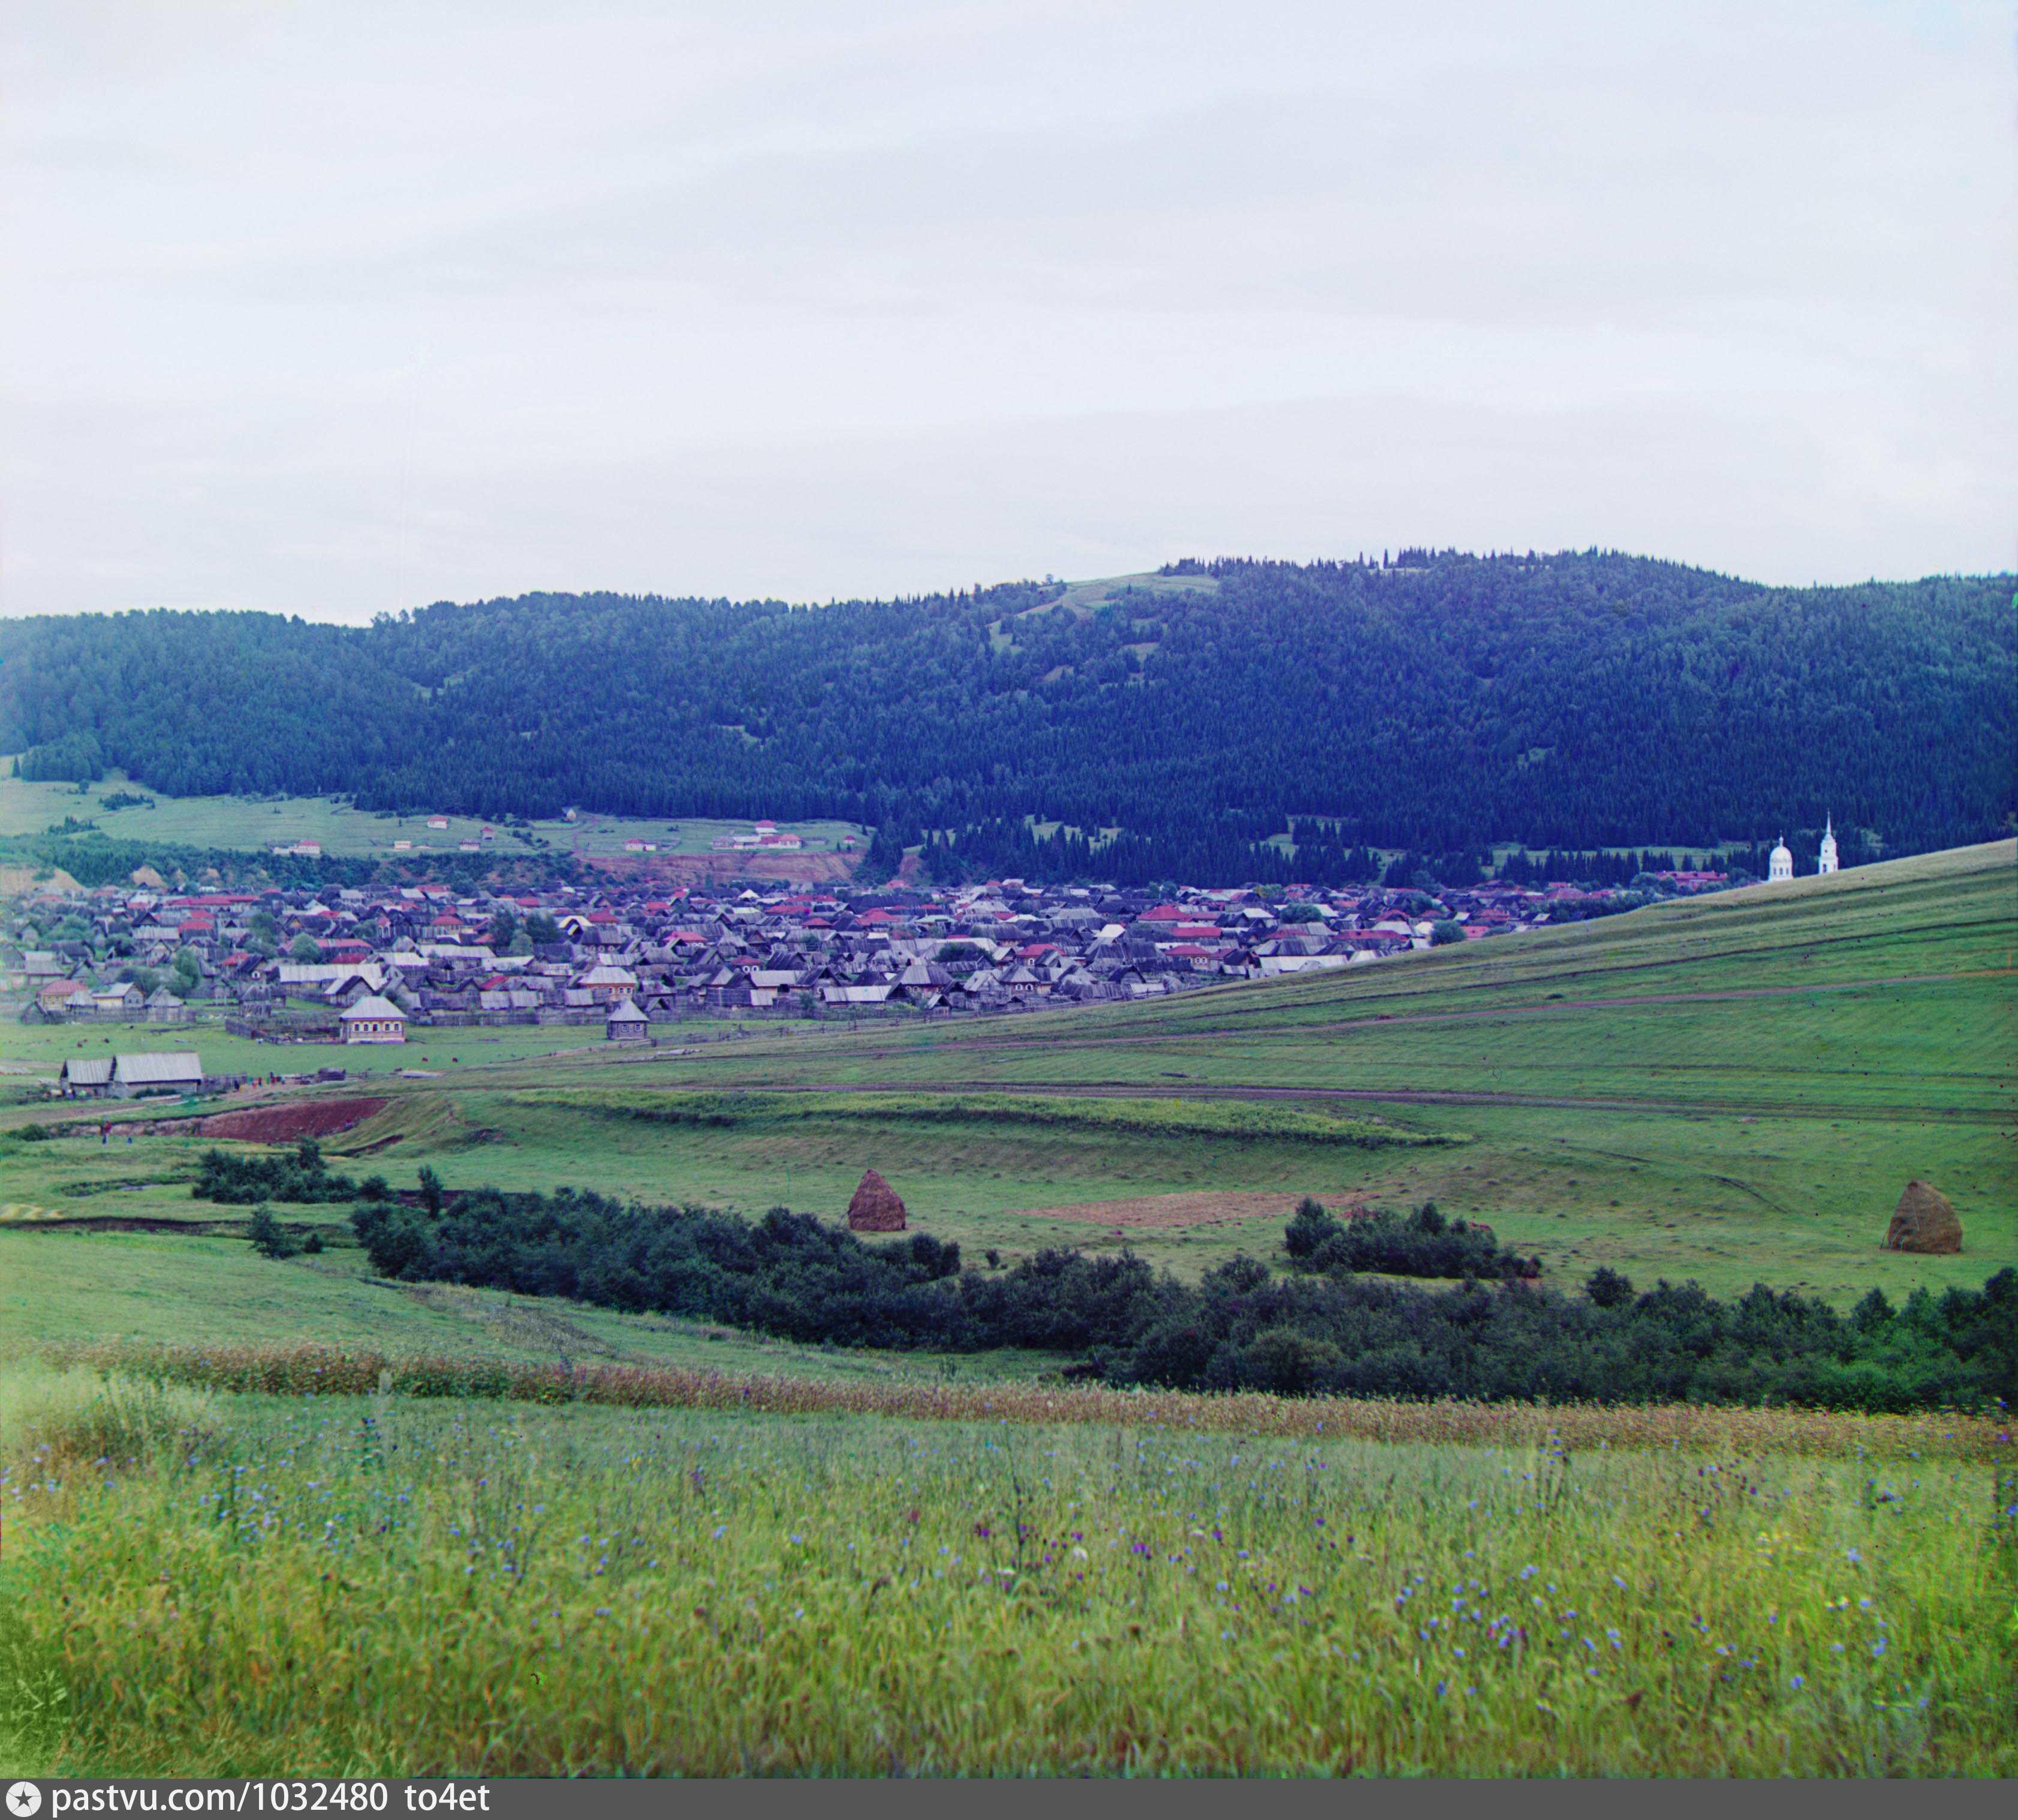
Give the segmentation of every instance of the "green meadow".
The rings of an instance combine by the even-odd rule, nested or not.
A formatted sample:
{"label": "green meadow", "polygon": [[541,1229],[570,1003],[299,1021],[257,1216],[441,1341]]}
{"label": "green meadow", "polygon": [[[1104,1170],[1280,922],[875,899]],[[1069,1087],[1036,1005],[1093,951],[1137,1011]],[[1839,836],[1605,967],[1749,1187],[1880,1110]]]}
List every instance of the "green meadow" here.
{"label": "green meadow", "polygon": [[0,1489],[9,1525],[0,1594],[16,1692],[0,1739],[0,1772],[130,1775],[1987,1775],[2018,1771],[2009,1712],[2012,1539],[1991,1521],[1999,1467],[1976,1459],[1826,1460],[1514,1446],[1398,1445],[1149,1426],[1065,1426],[704,1409],[624,1410],[375,1397],[224,1397],[158,1383],[18,1364],[0,1376]]}

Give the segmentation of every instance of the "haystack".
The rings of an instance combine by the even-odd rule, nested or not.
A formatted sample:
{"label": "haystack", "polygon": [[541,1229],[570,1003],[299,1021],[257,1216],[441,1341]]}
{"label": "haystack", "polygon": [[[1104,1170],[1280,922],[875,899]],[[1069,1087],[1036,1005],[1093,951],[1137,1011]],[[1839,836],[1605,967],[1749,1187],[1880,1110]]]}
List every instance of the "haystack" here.
{"label": "haystack", "polygon": [[906,1230],[906,1218],[904,1203],[876,1170],[867,1169],[847,1209],[849,1229],[859,1232],[892,1232]]}
{"label": "haystack", "polygon": [[1916,1178],[1909,1181],[1897,1204],[1883,1243],[1886,1249],[1911,1253],[1952,1254],[1962,1251],[1962,1231],[1960,1220],[1950,1201],[1929,1183]]}

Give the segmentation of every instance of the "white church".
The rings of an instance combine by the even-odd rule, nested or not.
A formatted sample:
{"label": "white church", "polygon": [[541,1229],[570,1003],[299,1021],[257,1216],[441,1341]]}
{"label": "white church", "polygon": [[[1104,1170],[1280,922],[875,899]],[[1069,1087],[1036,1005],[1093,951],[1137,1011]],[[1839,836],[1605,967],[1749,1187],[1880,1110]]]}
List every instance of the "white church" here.
{"label": "white church", "polygon": [[[1839,871],[1838,846],[1832,830],[1832,815],[1826,822],[1825,832],[1819,847],[1817,874],[1826,876]],[[1770,856],[1768,882],[1790,880],[1793,876],[1793,856],[1781,838]]]}

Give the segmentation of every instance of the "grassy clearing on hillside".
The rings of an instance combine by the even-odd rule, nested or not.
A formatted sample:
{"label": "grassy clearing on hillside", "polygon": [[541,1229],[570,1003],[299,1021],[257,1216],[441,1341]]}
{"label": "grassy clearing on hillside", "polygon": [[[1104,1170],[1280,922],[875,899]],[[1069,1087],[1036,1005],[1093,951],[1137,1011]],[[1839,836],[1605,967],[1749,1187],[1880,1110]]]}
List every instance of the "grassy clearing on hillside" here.
{"label": "grassy clearing on hillside", "polygon": [[1574,1449],[1559,1441],[1480,1448],[1182,1431],[746,1413],[738,1408],[642,1412],[375,1398],[208,1398],[19,1367],[0,1409],[8,1540],[0,1590],[18,1666],[63,1716],[16,1735],[6,1771],[41,1774],[1077,1773],[2010,1775],[2012,1549],[1990,1529],[1996,1467],[1910,1459],[1890,1464]]}
{"label": "grassy clearing on hillside", "polygon": [[[115,772],[80,793],[74,783],[30,782],[0,774],[0,835],[34,834],[70,817],[92,822],[113,839],[255,852],[305,839],[316,841],[330,856],[392,858],[395,841],[408,841],[412,855],[458,854],[464,841],[481,841],[485,852],[506,859],[541,851],[503,826],[470,816],[445,815],[446,827],[430,829],[427,813],[401,816],[362,811],[327,798],[288,798],[273,801],[222,796],[179,798],[165,796]],[[618,856],[629,838],[653,842],[661,854],[709,854],[714,840],[749,833],[751,823],[705,819],[606,816],[585,812],[573,823],[559,818],[530,823],[529,830],[554,852]],[[800,834],[811,851],[831,854],[846,835],[865,841],[864,831],[852,823],[815,821],[779,824],[783,831]],[[143,795],[149,803],[107,810],[103,799],[115,794]]]}

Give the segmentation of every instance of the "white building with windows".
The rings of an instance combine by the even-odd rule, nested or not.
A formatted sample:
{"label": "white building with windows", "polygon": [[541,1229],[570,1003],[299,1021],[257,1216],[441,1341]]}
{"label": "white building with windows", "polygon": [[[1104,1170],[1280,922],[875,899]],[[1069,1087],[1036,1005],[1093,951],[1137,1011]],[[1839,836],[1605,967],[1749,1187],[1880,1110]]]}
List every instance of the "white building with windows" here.
{"label": "white building with windows", "polygon": [[1793,877],[1793,859],[1792,852],[1781,838],[1770,854],[1768,882],[1774,882],[1789,880]]}
{"label": "white building with windows", "polygon": [[407,1019],[400,1007],[382,997],[372,995],[361,997],[342,1014],[339,1019],[343,1040],[347,1044],[405,1042]]}
{"label": "white building with windows", "polygon": [[1832,816],[1827,821],[1824,836],[1820,846],[1817,870],[1818,874],[1825,876],[1836,873],[1839,869],[1837,844],[1832,832]]}

